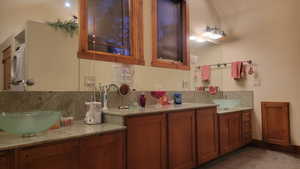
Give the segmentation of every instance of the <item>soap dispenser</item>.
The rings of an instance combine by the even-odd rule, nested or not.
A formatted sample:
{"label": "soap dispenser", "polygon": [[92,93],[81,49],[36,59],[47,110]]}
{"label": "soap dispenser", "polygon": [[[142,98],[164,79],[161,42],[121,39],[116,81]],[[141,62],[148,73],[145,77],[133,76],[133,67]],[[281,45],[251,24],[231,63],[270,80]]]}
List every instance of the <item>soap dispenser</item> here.
{"label": "soap dispenser", "polygon": [[88,112],[86,114],[85,119],[85,123],[90,125],[101,124],[102,120],[102,110],[101,103],[99,102],[86,102],[86,104],[88,107]]}

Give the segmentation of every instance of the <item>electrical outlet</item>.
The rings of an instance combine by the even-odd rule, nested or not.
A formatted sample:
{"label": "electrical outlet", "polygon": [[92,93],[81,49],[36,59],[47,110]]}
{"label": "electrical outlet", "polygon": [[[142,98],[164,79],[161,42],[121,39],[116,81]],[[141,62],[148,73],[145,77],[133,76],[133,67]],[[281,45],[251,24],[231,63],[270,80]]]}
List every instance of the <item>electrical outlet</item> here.
{"label": "electrical outlet", "polygon": [[84,86],[90,88],[97,86],[96,85],[96,77],[94,76],[85,76],[84,79]]}

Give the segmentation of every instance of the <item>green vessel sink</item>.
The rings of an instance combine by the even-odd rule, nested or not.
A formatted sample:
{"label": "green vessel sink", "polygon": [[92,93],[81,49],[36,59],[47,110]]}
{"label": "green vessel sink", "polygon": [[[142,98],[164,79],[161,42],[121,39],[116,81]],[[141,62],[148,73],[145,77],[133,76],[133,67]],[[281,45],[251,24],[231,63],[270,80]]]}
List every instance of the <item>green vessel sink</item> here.
{"label": "green vessel sink", "polygon": [[25,137],[33,136],[40,132],[47,130],[60,120],[61,114],[60,112],[48,111],[38,111],[34,112],[14,113],[0,113],[0,129],[1,129],[9,133],[14,134],[21,135]]}

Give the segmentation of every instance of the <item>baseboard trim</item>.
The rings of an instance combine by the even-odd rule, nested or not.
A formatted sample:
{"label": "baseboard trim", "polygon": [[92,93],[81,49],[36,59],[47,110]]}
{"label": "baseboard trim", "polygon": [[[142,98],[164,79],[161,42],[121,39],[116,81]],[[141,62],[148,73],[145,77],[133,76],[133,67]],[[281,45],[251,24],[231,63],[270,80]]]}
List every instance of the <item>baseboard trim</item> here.
{"label": "baseboard trim", "polygon": [[254,146],[256,147],[268,149],[276,151],[286,152],[291,153],[300,154],[300,146],[292,145],[285,146],[272,144],[270,143],[265,142],[261,140],[253,140],[250,144],[250,146]]}

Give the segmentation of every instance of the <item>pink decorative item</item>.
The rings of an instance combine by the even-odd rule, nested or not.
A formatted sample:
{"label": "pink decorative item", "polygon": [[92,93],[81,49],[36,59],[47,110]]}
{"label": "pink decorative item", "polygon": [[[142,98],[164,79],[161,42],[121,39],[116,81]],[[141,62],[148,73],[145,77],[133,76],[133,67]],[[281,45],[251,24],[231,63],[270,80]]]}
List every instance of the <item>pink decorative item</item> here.
{"label": "pink decorative item", "polygon": [[252,64],[251,64],[249,69],[248,72],[249,75],[253,75],[254,73],[254,68]]}
{"label": "pink decorative item", "polygon": [[166,92],[164,91],[152,91],[151,94],[151,96],[157,99],[161,98],[162,96],[166,95]]}
{"label": "pink decorative item", "polygon": [[209,94],[213,95],[217,94],[218,90],[218,87],[216,86],[209,86]]}
{"label": "pink decorative item", "polygon": [[140,106],[144,108],[146,105],[146,98],[144,94],[140,95],[139,101],[140,105]]}
{"label": "pink decorative item", "polygon": [[202,66],[201,69],[201,79],[204,81],[209,81],[210,79],[211,71],[211,67],[208,65],[204,65],[206,66]]}

